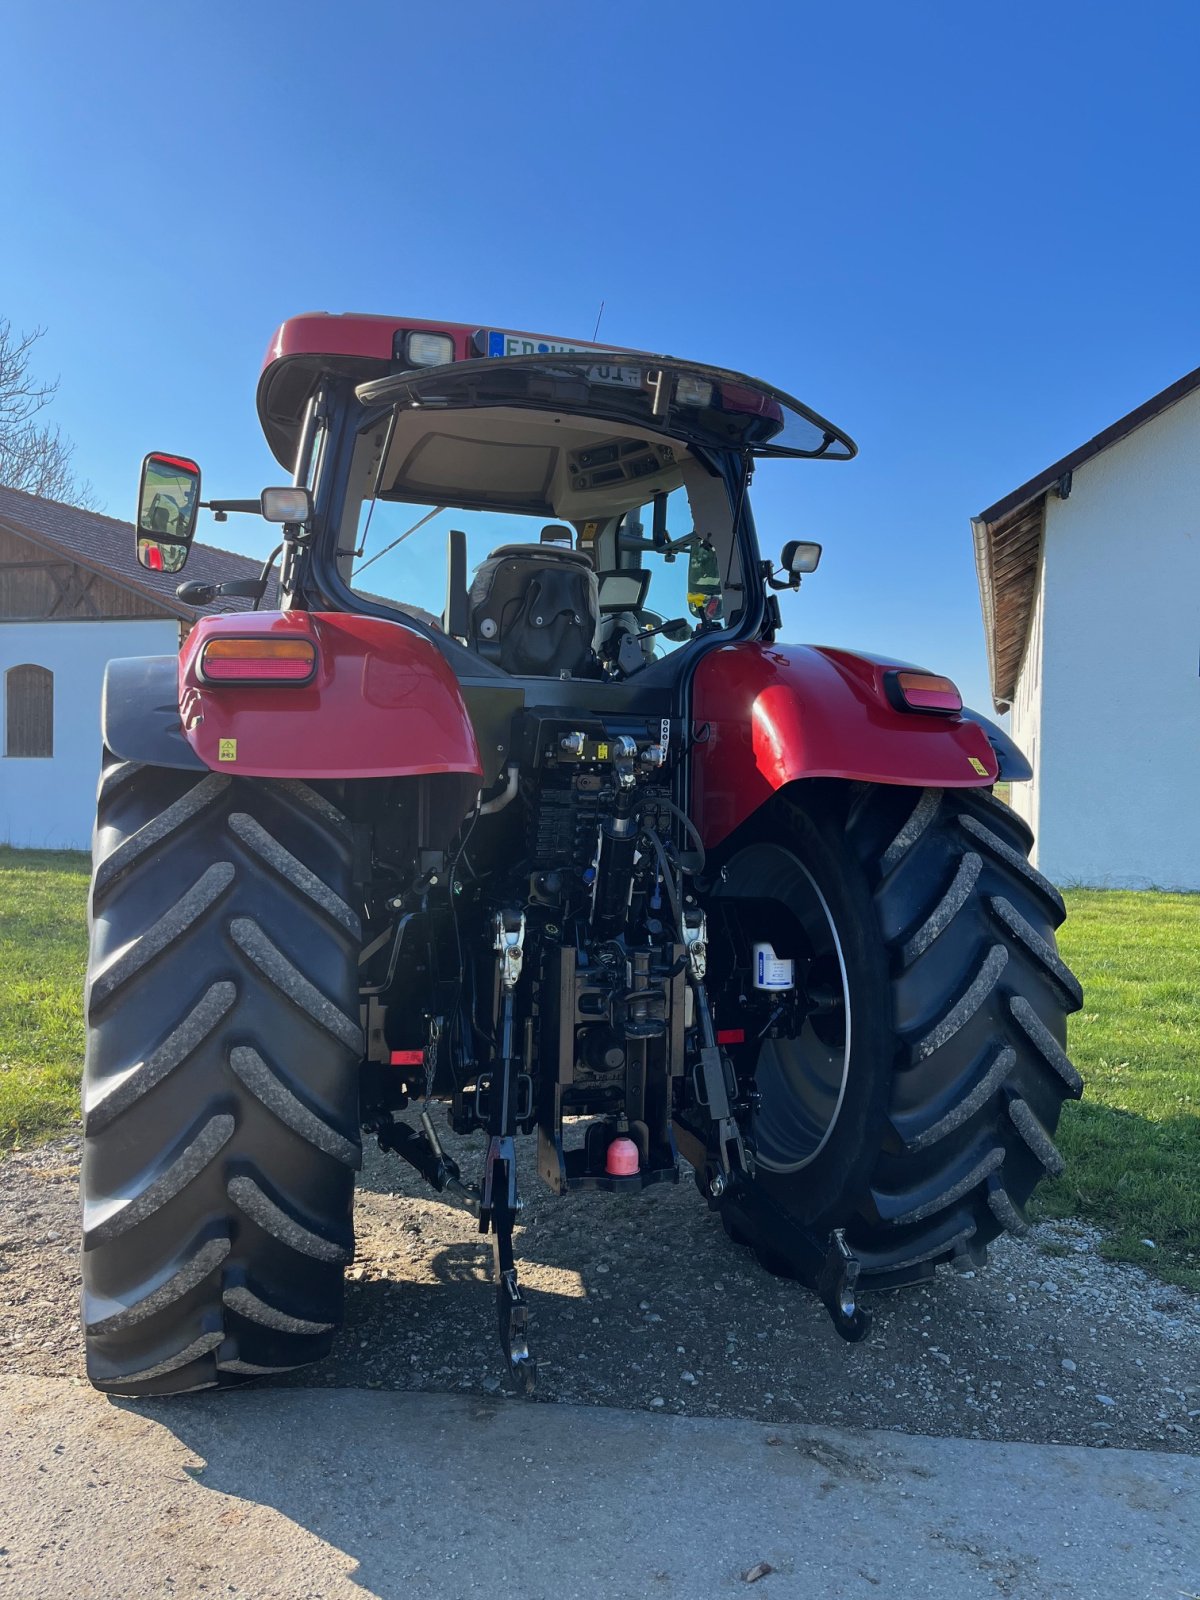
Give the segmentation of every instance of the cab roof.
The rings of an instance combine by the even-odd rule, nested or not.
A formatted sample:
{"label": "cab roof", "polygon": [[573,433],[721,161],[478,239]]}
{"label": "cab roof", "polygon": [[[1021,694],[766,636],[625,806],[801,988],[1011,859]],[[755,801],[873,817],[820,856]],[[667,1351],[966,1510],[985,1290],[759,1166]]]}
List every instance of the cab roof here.
{"label": "cab roof", "polygon": [[[736,410],[783,418],[785,411],[794,411],[815,428],[820,448],[791,449],[782,442],[755,447],[763,454],[790,454],[847,459],[857,452],[849,436],[790,396],[745,375],[676,361],[670,357],[617,346],[485,326],[368,314],[311,312],[288,319],[276,331],[266,351],[256,396],[260,421],[272,452],[285,467],[292,468],[307,405],[317,379],[323,374],[339,374],[353,381],[361,397],[391,389],[403,373],[420,379],[435,373],[488,369],[498,377],[503,370],[518,371],[560,356],[577,367],[581,357],[592,351],[709,375],[727,392],[740,395]],[[413,336],[439,336],[444,353],[432,364],[412,343]]]}

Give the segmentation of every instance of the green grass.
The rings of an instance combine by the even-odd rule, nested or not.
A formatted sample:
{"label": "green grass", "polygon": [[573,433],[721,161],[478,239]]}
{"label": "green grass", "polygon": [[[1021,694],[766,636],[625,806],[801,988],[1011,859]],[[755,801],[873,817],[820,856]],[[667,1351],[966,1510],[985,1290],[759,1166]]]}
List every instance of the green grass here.
{"label": "green grass", "polygon": [[1107,1230],[1106,1254],[1151,1267],[1162,1277],[1200,1290],[1200,896],[1149,892],[1067,890],[1068,920],[1058,935],[1062,953],[1084,984],[1084,1009],[1070,1020],[1069,1049],[1087,1084],[1083,1101],[1066,1105],[1057,1141],[1068,1163],[1065,1175],[1038,1190],[1035,1205],[1044,1216],[1082,1216]]}
{"label": "green grass", "polygon": [[86,954],[86,904],[90,859],[79,852],[26,851],[0,846],[0,1149],[65,1127],[77,1114],[83,1047],[82,991]]}
{"label": "green grass", "polygon": [[[1069,916],[1059,938],[1064,954],[1085,986],[1085,1009],[1071,1020],[1069,1047],[1088,1084],[1084,1101],[1067,1104],[1057,1139],[1069,1164],[1065,1176],[1039,1188],[1034,1206],[1042,1216],[1081,1216],[1107,1231],[1106,1253],[1150,1266],[1163,1277],[1200,1289],[1200,895],[1074,890],[1067,893]],[[0,847],[0,1148],[69,1126],[76,1115],[83,1044],[81,1005],[86,946],[87,856],[71,852],[17,851]]]}

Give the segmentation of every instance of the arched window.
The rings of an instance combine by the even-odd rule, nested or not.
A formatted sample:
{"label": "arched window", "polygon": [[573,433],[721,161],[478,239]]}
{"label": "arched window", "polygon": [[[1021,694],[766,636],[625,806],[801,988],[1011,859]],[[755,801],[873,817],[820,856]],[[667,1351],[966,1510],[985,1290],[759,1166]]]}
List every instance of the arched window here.
{"label": "arched window", "polygon": [[53,758],[53,674],[49,669],[33,664],[22,664],[10,668],[5,675],[5,756],[21,758]]}

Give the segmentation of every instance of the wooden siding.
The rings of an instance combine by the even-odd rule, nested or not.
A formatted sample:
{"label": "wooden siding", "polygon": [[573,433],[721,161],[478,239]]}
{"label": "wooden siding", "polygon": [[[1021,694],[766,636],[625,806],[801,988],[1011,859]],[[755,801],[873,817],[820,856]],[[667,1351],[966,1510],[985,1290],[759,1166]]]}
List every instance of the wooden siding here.
{"label": "wooden siding", "polygon": [[66,559],[59,558],[37,545],[0,527],[0,621],[65,621],[160,617],[173,614],[152,600]]}

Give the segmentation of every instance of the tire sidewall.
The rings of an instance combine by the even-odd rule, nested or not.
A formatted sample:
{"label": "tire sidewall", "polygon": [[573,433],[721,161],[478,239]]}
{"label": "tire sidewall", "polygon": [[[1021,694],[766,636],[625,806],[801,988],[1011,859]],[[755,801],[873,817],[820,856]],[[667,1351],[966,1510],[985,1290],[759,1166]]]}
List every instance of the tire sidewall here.
{"label": "tire sidewall", "polygon": [[[810,1163],[797,1171],[784,1173],[758,1166],[756,1180],[775,1202],[804,1227],[821,1231],[849,1223],[861,1201],[884,1138],[895,1045],[887,958],[863,869],[847,847],[841,825],[828,816],[800,809],[781,798],[772,804],[740,845],[768,843],[792,855],[808,872],[824,900],[840,943],[849,998],[850,1056],[842,1101],[825,1145]],[[729,865],[736,861],[737,848],[730,853]]]}

